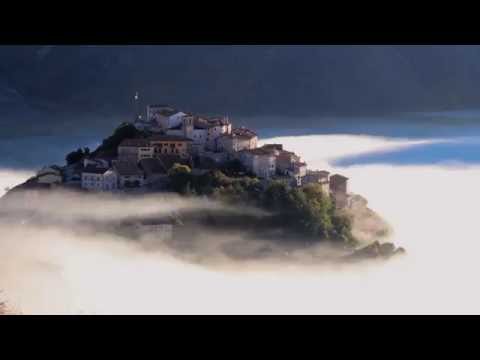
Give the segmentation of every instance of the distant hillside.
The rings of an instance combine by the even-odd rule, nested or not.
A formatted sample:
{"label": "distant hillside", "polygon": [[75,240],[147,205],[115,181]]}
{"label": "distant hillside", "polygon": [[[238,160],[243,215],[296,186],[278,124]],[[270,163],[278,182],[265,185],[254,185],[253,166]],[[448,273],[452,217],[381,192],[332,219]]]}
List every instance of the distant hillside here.
{"label": "distant hillside", "polygon": [[[480,46],[54,46],[0,46],[0,113],[29,114],[62,114],[56,121],[89,113],[101,116],[130,116],[132,94],[139,89],[144,104],[157,102],[170,103],[182,108],[209,113],[228,113],[233,116],[270,115],[302,116],[332,114],[377,114],[394,112],[480,107]],[[9,117],[7,126],[15,126],[13,117]],[[267,127],[273,124],[257,124]],[[53,121],[47,116],[45,121]],[[274,124],[281,127],[287,124]]]}

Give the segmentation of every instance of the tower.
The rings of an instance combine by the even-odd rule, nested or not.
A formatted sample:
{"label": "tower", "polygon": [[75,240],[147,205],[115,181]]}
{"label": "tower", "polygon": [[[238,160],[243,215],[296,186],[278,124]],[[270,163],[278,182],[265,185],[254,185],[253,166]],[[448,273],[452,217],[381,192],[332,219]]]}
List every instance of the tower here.
{"label": "tower", "polygon": [[183,118],[183,124],[184,136],[188,138],[193,139],[194,121],[194,117],[192,116],[186,116],[184,117]]}

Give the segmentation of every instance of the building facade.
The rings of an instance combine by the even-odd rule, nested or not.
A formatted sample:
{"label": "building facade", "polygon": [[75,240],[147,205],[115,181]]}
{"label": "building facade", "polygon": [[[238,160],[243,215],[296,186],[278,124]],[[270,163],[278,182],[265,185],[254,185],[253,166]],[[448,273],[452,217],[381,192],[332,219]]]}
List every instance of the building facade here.
{"label": "building facade", "polygon": [[113,167],[118,177],[118,187],[123,189],[124,188],[136,188],[140,187],[144,185],[144,174],[142,170],[138,166],[136,161],[131,161],[119,160],[115,161]]}
{"label": "building facade", "polygon": [[232,130],[232,126],[228,118],[224,117],[214,117],[206,120],[205,126],[207,130],[207,135],[206,142],[205,146],[206,150],[213,151],[217,151],[217,139],[225,134],[230,134]]}
{"label": "building facade", "polygon": [[172,155],[177,155],[185,158],[190,156],[191,150],[192,140],[183,136],[171,135],[155,135],[149,139],[150,146],[154,148],[154,157],[161,154]]}
{"label": "building facade", "polygon": [[94,191],[114,191],[118,189],[118,178],[116,172],[110,169],[103,169],[91,166],[87,166],[82,172],[81,187],[84,189]]}
{"label": "building facade", "polygon": [[123,161],[139,161],[143,159],[150,158],[154,158],[154,148],[147,139],[124,139],[120,144],[118,148],[118,160]]}
{"label": "building facade", "polygon": [[174,108],[168,105],[147,105],[147,121],[161,129],[169,129],[169,117],[178,112]]}
{"label": "building facade", "polygon": [[335,174],[330,177],[330,191],[335,201],[336,207],[341,209],[347,206],[348,202],[348,178],[339,174]]}
{"label": "building facade", "polygon": [[261,148],[250,150],[244,150],[239,152],[237,157],[247,169],[260,178],[268,179],[274,176],[276,172],[276,154]]}
{"label": "building facade", "polygon": [[257,148],[258,137],[254,132],[248,129],[244,128],[239,128],[231,130],[233,131],[229,134],[224,134],[218,137],[217,144],[217,151],[224,151],[231,154],[238,151],[247,150],[251,150]]}

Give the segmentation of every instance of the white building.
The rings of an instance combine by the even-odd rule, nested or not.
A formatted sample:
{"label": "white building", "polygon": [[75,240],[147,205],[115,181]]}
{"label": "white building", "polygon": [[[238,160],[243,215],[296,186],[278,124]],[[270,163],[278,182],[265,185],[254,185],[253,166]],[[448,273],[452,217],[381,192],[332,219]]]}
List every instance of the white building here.
{"label": "white building", "polygon": [[246,168],[257,176],[261,178],[267,179],[275,175],[276,171],[276,157],[275,153],[265,149],[261,148],[256,149],[239,151],[238,158]]}
{"label": "white building", "polygon": [[200,153],[204,151],[217,151],[217,139],[223,135],[231,133],[231,125],[227,118],[205,118],[183,113],[178,113],[171,117],[169,122],[170,126],[166,132],[168,135],[181,136],[191,139],[193,141],[192,146],[192,150],[196,153]]}
{"label": "white building", "polygon": [[238,151],[255,149],[257,146],[258,138],[256,134],[252,131],[248,129],[242,127],[242,128],[233,129],[230,134],[224,134],[218,137],[217,144],[217,151],[224,151],[231,154]]}
{"label": "white building", "polygon": [[117,190],[118,186],[118,178],[116,172],[110,169],[104,169],[91,166],[88,166],[82,170],[81,188],[94,191],[113,191]]}
{"label": "white building", "polygon": [[232,130],[232,126],[227,117],[216,117],[207,119],[205,126],[207,129],[207,137],[205,147],[208,150],[213,151],[217,151],[217,139],[221,136],[225,134],[230,134]]}
{"label": "white building", "polygon": [[204,126],[202,119],[196,116],[191,115],[187,115],[182,118],[182,122],[176,126],[171,128],[166,131],[167,135],[179,136],[187,138],[192,140],[191,148],[193,152],[198,153],[204,150],[207,140],[208,134],[208,130],[206,126]]}
{"label": "white building", "polygon": [[147,121],[154,124],[158,127],[162,129],[169,129],[169,117],[177,113],[178,111],[172,107],[168,105],[147,105]]}
{"label": "white building", "polygon": [[179,111],[173,114],[174,115],[169,116],[168,121],[168,125],[167,125],[169,129],[179,127],[177,126],[182,126],[183,122],[183,118],[188,115],[187,114],[183,112]]}
{"label": "white building", "polygon": [[299,156],[292,152],[282,150],[278,152],[276,159],[277,174],[288,176],[292,178],[293,182],[296,186],[302,186],[302,180],[305,176],[307,172],[307,163],[303,162]]}

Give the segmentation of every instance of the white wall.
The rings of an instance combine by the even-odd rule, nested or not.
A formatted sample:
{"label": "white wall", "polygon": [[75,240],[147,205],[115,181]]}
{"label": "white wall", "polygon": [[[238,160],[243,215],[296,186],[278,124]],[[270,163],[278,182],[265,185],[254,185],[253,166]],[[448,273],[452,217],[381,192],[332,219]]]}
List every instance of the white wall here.
{"label": "white wall", "polygon": [[171,128],[178,126],[183,123],[183,117],[188,115],[182,112],[179,112],[169,117],[168,122],[168,127]]}
{"label": "white wall", "polygon": [[254,155],[252,163],[252,171],[259,177],[268,178],[275,174],[276,168],[275,163],[276,165],[276,157],[269,155]]}
{"label": "white wall", "polygon": [[81,184],[82,188],[89,190],[95,190],[102,191],[103,189],[103,175],[99,174],[86,173],[82,173],[82,182]]}
{"label": "white wall", "polygon": [[49,184],[60,183],[62,182],[62,178],[60,175],[52,174],[47,174],[39,176],[37,181],[40,183]]}

